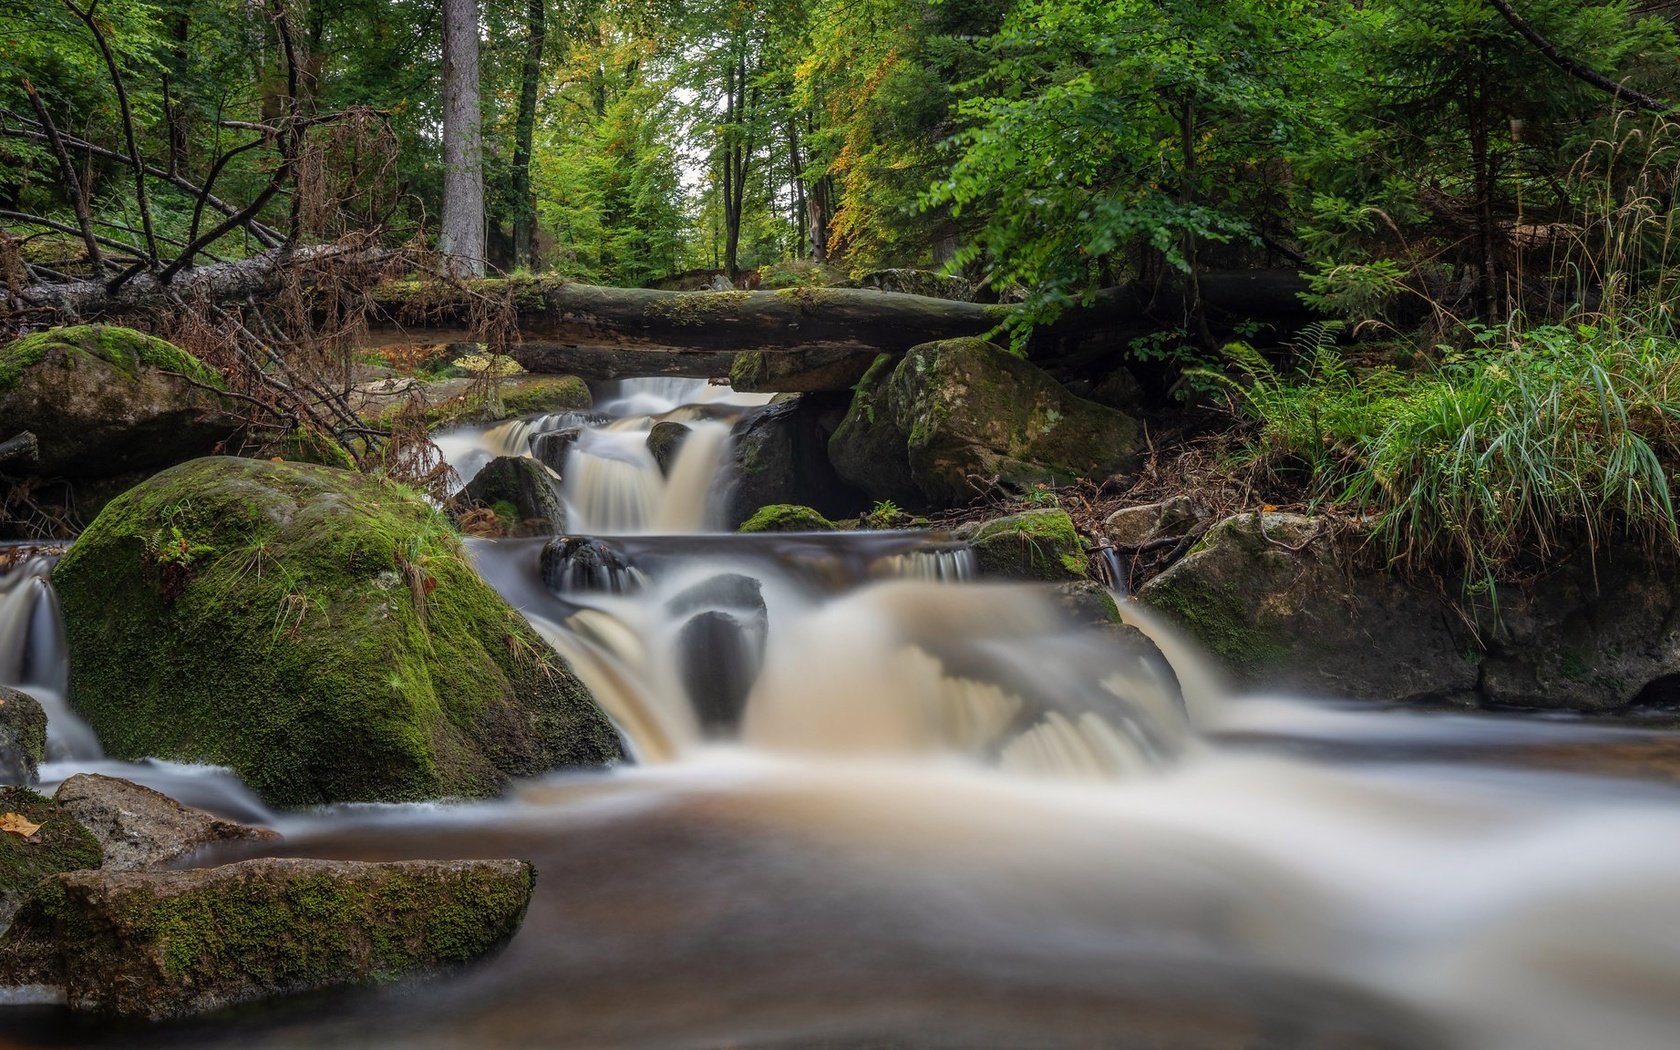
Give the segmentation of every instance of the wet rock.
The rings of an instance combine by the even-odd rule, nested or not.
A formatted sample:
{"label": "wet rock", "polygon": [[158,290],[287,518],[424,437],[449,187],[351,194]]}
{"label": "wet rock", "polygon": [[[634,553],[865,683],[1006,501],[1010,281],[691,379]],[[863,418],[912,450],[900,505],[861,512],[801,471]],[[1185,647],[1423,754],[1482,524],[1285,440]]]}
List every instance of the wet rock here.
{"label": "wet rock", "polygon": [[654,424],[647,439],[647,447],[663,474],[668,475],[679,451],[691,432],[691,428],[682,424],[670,421],[661,421]]}
{"label": "wet rock", "polygon": [[831,521],[811,508],[797,505],[770,505],[762,508],[736,529],[739,533],[835,531],[838,527]]}
{"label": "wet rock", "polygon": [[1319,519],[1293,514],[1248,512],[1217,523],[1184,558],[1142,587],[1140,599],[1163,612],[1216,655],[1240,684],[1328,697],[1474,702],[1478,695],[1480,653],[1444,600],[1382,572],[1358,568],[1355,551],[1362,537],[1340,539]]}
{"label": "wet rock", "polygon": [[840,477],[829,459],[829,439],[844,416],[848,395],[805,394],[777,401],[741,421],[735,428],[726,475],[728,494],[726,518],[731,527],[739,526],[765,507],[788,504],[806,505],[821,513],[841,515],[854,512],[865,503],[863,495]]}
{"label": "wet rock", "polygon": [[1184,536],[1209,518],[1209,510],[1198,500],[1188,495],[1178,495],[1161,502],[1123,508],[1110,514],[1105,522],[1104,533],[1109,542],[1116,547],[1129,550],[1141,549],[1160,539]]}
{"label": "wet rock", "polygon": [[531,451],[534,458],[555,473],[563,475],[568,454],[582,433],[582,427],[571,427],[537,434],[531,440]]}
{"label": "wet rock", "polygon": [[272,830],[227,820],[185,806],[159,792],[125,780],[94,774],[78,774],[62,782],[54,798],[59,807],[87,828],[103,848],[105,871],[127,871],[158,867],[186,858],[210,846],[239,842],[275,842],[281,837]]}
{"label": "wet rock", "polygon": [[703,731],[719,735],[737,727],[747,699],[761,669],[768,630],[768,618],[759,581],[739,574],[720,574],[684,590],[666,604],[672,617],[693,613],[677,632],[675,645],[680,673]]}
{"label": "wet rock", "polygon": [[953,539],[968,543],[973,549],[981,572],[986,575],[1035,580],[1059,581],[1085,578],[1087,566],[1082,543],[1068,514],[1058,509],[1039,509],[967,526],[953,532]]}
{"label": "wet rock", "polygon": [[30,470],[42,477],[98,478],[164,467],[211,451],[238,431],[238,420],[224,409],[221,376],[172,344],[127,328],[99,324],[46,330],[0,347],[0,414],[8,434],[28,430],[38,437],[39,453]]}
{"label": "wet rock", "polygon": [[599,539],[576,536],[560,536],[543,546],[540,569],[544,585],[557,594],[580,593],[625,593],[634,589],[638,581],[635,571],[618,551]]}
{"label": "wet rock", "polygon": [[57,565],[53,577],[64,609],[70,656],[70,703],[88,720],[112,758],[154,757],[226,765],[270,804],[287,805],[493,795],[513,777],[534,775],[562,765],[594,765],[619,756],[617,737],[582,685],[539,636],[476,574],[448,521],[411,491],[371,476],[298,464],[219,458],[194,461],[163,472],[112,502]]}
{"label": "wet rock", "polygon": [[551,535],[564,528],[565,512],[553,476],[544,464],[533,458],[502,456],[492,460],[482,468],[454,499],[458,506],[492,508],[503,521],[509,534],[518,536]]}
{"label": "wet rock", "polygon": [[36,783],[39,765],[44,759],[47,719],[41,704],[26,694],[0,685],[0,786],[27,786]]}
{"label": "wet rock", "polygon": [[979,339],[956,339],[914,347],[896,364],[881,358],[859,384],[849,412],[829,443],[831,458],[840,475],[876,499],[892,500],[910,507],[947,507],[965,503],[993,484],[1024,492],[1039,484],[1065,484],[1080,478],[1105,478],[1134,461],[1140,441],[1136,420],[1111,408],[1073,396],[1040,368]]}
{"label": "wet rock", "polygon": [[1117,629],[1124,629],[1129,635],[1135,633],[1134,629],[1125,627],[1117,603],[1109,590],[1095,581],[1085,579],[1072,581],[1058,585],[1053,592],[1057,604],[1077,623],[1084,626]]}
{"label": "wet rock", "polygon": [[98,868],[103,860],[100,844],[86,828],[51,800],[25,788],[0,788],[0,820],[11,814],[39,827],[32,835],[24,835],[0,829],[0,930],[4,928],[15,912],[41,881],[58,873]]}
{"label": "wet rock", "polygon": [[55,876],[36,890],[0,942],[0,982],[59,987],[71,1009],[112,1017],[151,1020],[186,1016],[272,996],[377,982],[471,961],[496,950],[515,934],[527,906],[535,878],[531,865],[515,860],[373,863],[265,858],[206,869],[160,872],[82,872]]}

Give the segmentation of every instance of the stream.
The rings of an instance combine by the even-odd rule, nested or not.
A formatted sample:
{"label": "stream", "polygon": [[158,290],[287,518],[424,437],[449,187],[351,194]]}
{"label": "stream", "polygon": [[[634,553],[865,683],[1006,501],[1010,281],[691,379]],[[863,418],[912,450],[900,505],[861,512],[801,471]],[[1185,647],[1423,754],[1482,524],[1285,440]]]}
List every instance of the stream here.
{"label": "stream", "polygon": [[[1412,711],[1231,693],[1205,658],[1129,601],[1123,612],[1166,659],[1107,630],[1075,625],[1044,590],[977,579],[971,553],[937,533],[883,532],[742,536],[719,532],[731,424],[766,401],[688,380],[625,381],[592,413],[530,419],[438,436],[464,480],[496,454],[524,454],[540,436],[573,429],[559,484],[574,540],[470,540],[479,571],[566,656],[621,730],[633,763],[523,783],[499,801],[272,812],[225,770],[107,760],[65,703],[65,656],[48,555],[22,560],[0,577],[0,681],[36,694],[51,714],[46,786],[85,769],[136,779],[192,804],[282,830],[278,855],[363,859],[517,857],[535,862],[539,879],[525,926],[503,954],[460,972],[383,988],[303,997],[180,1024],[122,1029],[75,1018],[56,1005],[0,1000],[0,1049],[57,1047],[682,1048],[1018,1048],[1550,1050],[1672,1048],[1680,1023],[1680,795],[1670,781],[1680,740],[1571,719]],[[658,420],[692,428],[665,474],[645,446]]]}

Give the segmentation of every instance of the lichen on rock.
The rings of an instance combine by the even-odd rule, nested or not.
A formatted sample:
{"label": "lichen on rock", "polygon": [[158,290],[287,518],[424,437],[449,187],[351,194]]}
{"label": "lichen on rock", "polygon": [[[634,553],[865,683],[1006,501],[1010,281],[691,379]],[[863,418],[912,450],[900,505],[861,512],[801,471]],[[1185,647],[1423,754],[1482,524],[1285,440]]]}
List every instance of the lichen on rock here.
{"label": "lichen on rock", "polygon": [[534,775],[558,766],[601,764],[620,755],[616,734],[567,666],[473,570],[447,522],[415,493],[377,478],[310,465],[211,457],[160,473],[109,504],[54,570],[70,644],[70,699],[114,758],[156,757],[227,765],[270,803],[293,806],[356,800],[390,801],[494,794],[512,777]]}

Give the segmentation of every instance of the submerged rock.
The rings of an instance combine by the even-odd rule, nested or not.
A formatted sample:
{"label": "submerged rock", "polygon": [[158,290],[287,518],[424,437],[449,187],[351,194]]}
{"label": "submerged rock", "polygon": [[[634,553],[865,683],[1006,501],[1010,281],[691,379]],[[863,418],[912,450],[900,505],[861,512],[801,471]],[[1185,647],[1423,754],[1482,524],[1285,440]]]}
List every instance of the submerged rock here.
{"label": "submerged rock", "polygon": [[502,456],[492,460],[481,469],[456,497],[456,504],[494,509],[511,535],[551,535],[564,528],[565,510],[549,470],[537,460],[529,457]]}
{"label": "submerged rock", "polygon": [[1083,547],[1072,520],[1066,512],[1058,509],[1038,509],[963,527],[954,533],[952,538],[967,543],[973,548],[981,572],[987,575],[1046,581],[1078,580],[1085,577],[1087,567]]}
{"label": "submerged rock", "polygon": [[615,732],[559,656],[473,571],[448,523],[415,493],[380,479],[317,466],[218,458],[189,462],[158,475],[109,504],[54,570],[70,647],[70,699],[114,758],[156,757],[227,765],[271,804],[289,805],[491,795],[511,779],[563,766],[599,764],[620,755]]}
{"label": "submerged rock", "polygon": [[736,530],[741,533],[835,531],[839,526],[811,508],[805,506],[781,504],[763,507],[755,513]]}
{"label": "submerged rock", "polygon": [[[0,929],[4,929],[11,917],[41,881],[58,873],[98,868],[104,859],[99,842],[73,817],[50,799],[23,788],[0,788],[0,865]],[[30,825],[39,826],[29,833]]]}
{"label": "submerged rock", "polygon": [[19,691],[0,686],[0,786],[29,786],[37,781],[39,764],[44,760],[47,720],[44,710],[35,699]]}
{"label": "submerged rock", "polygon": [[115,1017],[151,1020],[185,1016],[276,995],[383,981],[479,958],[504,944],[518,930],[536,878],[531,865],[515,860],[371,863],[266,858],[206,869],[160,872],[85,872],[55,876],[36,890],[0,942],[0,982],[61,988],[71,1009]]}
{"label": "submerged rock", "polygon": [[599,539],[577,536],[560,536],[546,543],[540,557],[540,571],[544,585],[557,594],[580,593],[624,593],[635,588],[638,581],[634,570],[618,551]]}
{"label": "submerged rock", "polygon": [[1111,408],[1073,396],[1041,369],[980,339],[966,338],[921,345],[908,351],[896,365],[884,355],[858,385],[851,408],[829,443],[831,458],[840,475],[874,497],[911,506],[948,507],[968,502],[992,483],[1022,492],[1037,484],[1068,483],[1081,478],[1104,478],[1134,461],[1140,444],[1136,420]]}
{"label": "submerged rock", "polygon": [[239,422],[224,410],[220,375],[171,343],[124,327],[84,325],[46,330],[0,347],[0,417],[8,434],[28,430],[38,437],[40,451],[31,471],[43,477],[100,478],[163,467],[210,452],[236,432]]}
{"label": "submerged rock", "polygon": [[768,615],[759,580],[730,572],[714,576],[682,591],[667,603],[667,611],[673,617],[689,615],[674,639],[677,664],[702,730],[719,735],[737,728],[748,697],[762,667],[768,630]]}
{"label": "submerged rock", "polygon": [[281,838],[275,831],[220,818],[185,806],[160,792],[122,779],[95,774],[78,774],[62,782],[53,799],[59,807],[86,827],[103,849],[105,871],[127,871],[158,867],[190,856],[208,847],[236,842],[273,842]]}

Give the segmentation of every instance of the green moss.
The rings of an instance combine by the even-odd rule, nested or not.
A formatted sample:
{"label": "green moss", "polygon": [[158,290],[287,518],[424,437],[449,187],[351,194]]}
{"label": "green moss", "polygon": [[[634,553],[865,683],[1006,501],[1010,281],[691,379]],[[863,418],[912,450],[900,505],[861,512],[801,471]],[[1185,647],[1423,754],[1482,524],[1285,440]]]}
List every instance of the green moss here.
{"label": "green moss", "polygon": [[315,464],[349,470],[356,469],[357,464],[347,449],[332,437],[308,427],[297,427],[284,435],[277,453],[287,461]]}
{"label": "green moss", "polygon": [[508,418],[565,411],[586,411],[592,407],[593,401],[587,384],[576,376],[530,376],[502,384],[496,393],[502,407],[502,414]]}
{"label": "green moss", "polygon": [[676,293],[651,301],[644,307],[644,317],[651,322],[661,322],[682,326],[696,325],[730,316],[743,304],[750,301],[752,293],[743,291]]}
{"label": "green moss", "polygon": [[413,492],[376,478],[302,464],[214,458],[182,464],[125,493],[106,507],[55,569],[70,645],[71,702],[89,720],[113,758],[155,757],[229,765],[270,803],[295,806],[346,800],[401,800],[494,794],[510,776],[532,775],[560,765],[595,764],[618,756],[616,735],[563,663],[473,571],[447,521]]}
{"label": "green moss", "polygon": [[1186,574],[1182,576],[1161,576],[1144,594],[1150,604],[1174,617],[1187,631],[1240,675],[1251,677],[1285,659],[1291,651],[1286,638],[1265,628],[1251,606],[1251,600],[1233,583],[1215,583],[1200,575]]}
{"label": "green moss", "polygon": [[23,788],[0,788],[0,815],[16,813],[41,826],[33,841],[14,834],[0,832],[0,929],[4,928],[11,913],[42,880],[61,872],[99,868],[103,861],[102,848],[87,829],[47,798]]}
{"label": "green moss", "polygon": [[839,527],[816,511],[806,506],[784,504],[767,506],[760,509],[738,528],[739,533],[802,532],[817,532],[836,531]]}
{"label": "green moss", "polygon": [[766,352],[760,351],[743,351],[736,354],[732,361],[729,375],[731,386],[737,390],[756,390],[764,381],[768,373],[768,364]]}
{"label": "green moss", "polygon": [[77,356],[96,358],[112,365],[131,378],[143,366],[179,373],[195,381],[220,389],[224,386],[220,375],[183,350],[166,341],[128,328],[100,325],[83,325],[50,329],[27,336],[0,347],[0,393],[10,389],[27,369],[38,363],[54,350],[62,350],[74,360]]}
{"label": "green moss", "polygon": [[972,544],[982,571],[990,574],[1056,581],[1085,578],[1087,568],[1082,544],[1072,519],[1060,509],[1038,509],[993,520],[959,532],[957,537]]}

